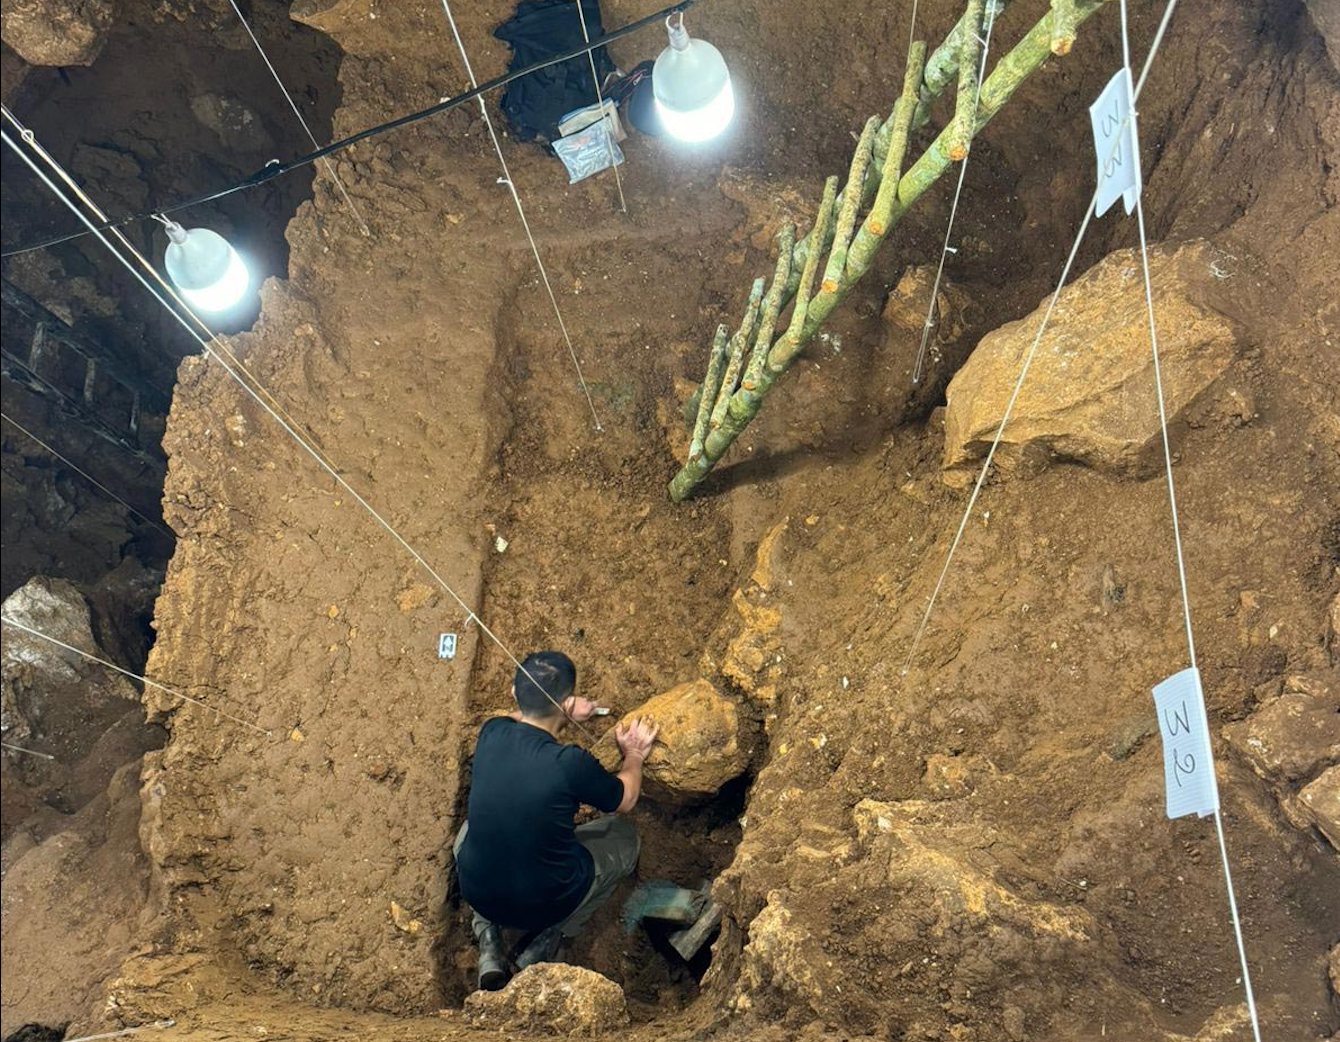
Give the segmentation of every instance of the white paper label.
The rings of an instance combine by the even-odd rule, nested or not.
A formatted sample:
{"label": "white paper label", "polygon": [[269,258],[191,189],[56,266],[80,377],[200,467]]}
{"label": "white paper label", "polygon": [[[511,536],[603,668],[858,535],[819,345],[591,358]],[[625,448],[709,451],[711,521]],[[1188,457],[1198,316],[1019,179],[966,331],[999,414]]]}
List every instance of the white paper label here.
{"label": "white paper label", "polygon": [[1203,695],[1198,670],[1192,667],[1173,675],[1154,688],[1153,693],[1163,745],[1167,817],[1174,819],[1194,813],[1204,817],[1215,812],[1220,805]]}
{"label": "white paper label", "polygon": [[1097,165],[1098,192],[1095,207],[1095,216],[1102,216],[1118,198],[1123,198],[1126,214],[1132,213],[1143,184],[1137,160],[1136,129],[1133,115],[1132,86],[1129,68],[1123,68],[1114,75],[1090,110],[1092,129]]}
{"label": "white paper label", "polygon": [[444,633],[439,635],[438,652],[439,659],[454,659],[457,649],[457,634],[453,633]]}

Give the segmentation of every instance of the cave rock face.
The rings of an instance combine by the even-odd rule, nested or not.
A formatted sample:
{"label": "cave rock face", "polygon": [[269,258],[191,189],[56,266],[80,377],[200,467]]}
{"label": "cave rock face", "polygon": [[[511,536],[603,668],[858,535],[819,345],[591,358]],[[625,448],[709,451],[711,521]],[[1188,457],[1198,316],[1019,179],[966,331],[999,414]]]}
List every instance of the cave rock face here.
{"label": "cave rock face", "polygon": [[108,32],[115,22],[119,7],[115,0],[10,0],[5,4],[0,26],[4,42],[29,64],[47,66],[91,65],[101,50]]}
{"label": "cave rock face", "polygon": [[[699,679],[677,686],[654,697],[623,717],[622,724],[638,717],[652,717],[660,728],[655,747],[643,765],[650,795],[673,802],[694,802],[714,795],[722,786],[743,773],[750,759],[738,705],[707,680]],[[598,756],[607,767],[615,767],[621,758],[611,732],[598,745]]]}
{"label": "cave rock face", "polygon": [[[1160,428],[1139,251],[1122,249],[1108,256],[1062,292],[1006,428],[997,459],[1006,464],[1023,458],[1034,464],[1058,459],[1076,461],[1109,473],[1148,474],[1159,460]],[[1167,415],[1171,424],[1226,371],[1234,357],[1236,337],[1233,325],[1205,301],[1215,289],[1214,258],[1208,246],[1195,242],[1170,251],[1154,250],[1150,258]],[[1037,334],[1046,302],[1035,313],[986,335],[947,388],[944,465],[950,469],[971,467],[988,449],[1013,390],[1026,352]]]}
{"label": "cave rock face", "polygon": [[628,1024],[625,994],[617,984],[597,972],[578,966],[554,963],[540,963],[525,967],[499,992],[476,991],[465,1002],[465,1015],[477,1026],[500,1030],[528,1030],[570,1037],[592,1036],[615,1030]]}
{"label": "cave rock face", "polygon": [[[76,755],[79,741],[98,731],[86,726],[92,717],[112,719],[128,711],[139,695],[123,676],[7,624],[4,631],[3,654],[0,660],[0,724],[8,741],[33,738],[55,741],[57,749]],[[106,657],[93,636],[90,609],[79,589],[69,580],[35,577],[4,600],[3,616],[90,654]]]}

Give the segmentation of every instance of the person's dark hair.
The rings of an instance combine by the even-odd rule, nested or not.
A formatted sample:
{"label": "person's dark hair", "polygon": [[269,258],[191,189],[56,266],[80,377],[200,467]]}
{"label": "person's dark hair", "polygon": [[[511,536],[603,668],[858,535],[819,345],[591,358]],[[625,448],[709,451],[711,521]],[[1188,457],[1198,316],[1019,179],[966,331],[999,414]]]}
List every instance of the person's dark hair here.
{"label": "person's dark hair", "polygon": [[528,655],[515,673],[514,686],[516,701],[523,714],[538,717],[546,717],[562,712],[561,703],[574,691],[576,680],[576,667],[570,658],[561,652],[543,651]]}

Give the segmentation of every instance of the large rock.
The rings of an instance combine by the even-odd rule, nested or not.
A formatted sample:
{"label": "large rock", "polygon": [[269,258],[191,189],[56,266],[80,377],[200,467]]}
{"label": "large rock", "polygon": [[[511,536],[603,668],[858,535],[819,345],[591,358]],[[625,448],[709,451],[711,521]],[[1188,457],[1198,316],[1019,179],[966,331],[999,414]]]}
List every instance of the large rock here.
{"label": "large rock", "polygon": [[[37,740],[64,761],[81,759],[110,723],[126,713],[139,696],[124,676],[7,624],[0,659],[0,727],[8,741]],[[73,647],[102,658],[106,657],[94,638],[89,607],[77,587],[67,580],[35,577],[3,601],[4,616]]]}
{"label": "large rock", "polygon": [[[997,458],[1005,463],[1023,456],[1040,461],[1056,458],[1078,461],[1112,473],[1146,472],[1157,458],[1159,426],[1151,351],[1138,251],[1124,250],[1111,254],[1063,291],[1006,429]],[[1150,261],[1168,418],[1174,420],[1225,371],[1234,357],[1234,326],[1206,303],[1212,277],[1208,246],[1193,243],[1173,251],[1155,250]],[[960,468],[986,453],[1010,398],[1024,357],[1038,330],[1045,304],[1039,310],[984,337],[947,390],[945,467]]]}
{"label": "large rock", "polygon": [[118,4],[113,0],[7,0],[0,15],[0,35],[5,43],[30,64],[48,66],[91,65],[99,53],[118,12]]}
{"label": "large rock", "polygon": [[499,992],[478,991],[467,997],[464,1007],[466,1015],[476,1026],[505,1031],[529,1030],[558,1035],[592,1036],[616,1030],[629,1023],[624,993],[617,984],[598,973],[581,967],[554,963],[539,963],[522,970]]}
{"label": "large rock", "polygon": [[1308,822],[1316,827],[1336,849],[1340,851],[1340,766],[1332,766],[1315,780],[1301,790],[1298,797],[1302,812]]}
{"label": "large rock", "polygon": [[[652,717],[660,727],[656,745],[643,766],[648,790],[654,796],[672,801],[691,801],[713,795],[725,784],[743,773],[749,762],[743,721],[736,702],[720,693],[710,681],[699,679],[678,686],[656,696],[624,717],[622,723],[637,717]],[[617,766],[620,756],[611,731],[597,746],[597,755],[607,767]]]}
{"label": "large rock", "polygon": [[1248,719],[1224,727],[1224,739],[1247,760],[1259,776],[1271,781],[1301,781],[1311,778],[1323,767],[1340,761],[1340,693],[1321,682],[1307,683],[1305,678],[1291,678],[1289,687],[1309,689],[1289,690],[1253,713]]}

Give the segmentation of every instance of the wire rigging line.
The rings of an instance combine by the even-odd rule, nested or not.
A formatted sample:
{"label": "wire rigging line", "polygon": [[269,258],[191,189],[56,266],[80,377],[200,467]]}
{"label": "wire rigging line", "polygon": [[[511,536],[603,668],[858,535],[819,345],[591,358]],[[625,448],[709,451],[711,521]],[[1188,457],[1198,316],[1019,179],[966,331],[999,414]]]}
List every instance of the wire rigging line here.
{"label": "wire rigging line", "polygon": [[[1176,494],[1161,368],[1160,352],[1148,252],[1148,243],[1141,192],[1136,191],[1135,202],[1145,303],[1148,320],[1155,385],[1176,562],[1190,665],[1198,669],[1187,578]],[[1210,775],[1216,790],[1213,816],[1248,1013],[1255,1042],[1261,1042],[1260,1025],[1227,847],[1222,815],[1217,797],[1217,780],[1212,769]],[[1130,75],[1130,55],[1127,0],[1120,0],[1120,15],[1124,67]],[[1138,172],[1141,168],[1137,112],[1133,105],[1131,114],[1134,167]]]}
{"label": "wire rigging line", "polygon": [[42,448],[81,476],[131,513],[170,538],[174,538],[173,534],[163,525],[146,515],[117,495],[51,446],[2,411],[0,411],[0,418],[14,427]]}
{"label": "wire rigging line", "polygon": [[[935,323],[934,318],[938,293],[948,255],[957,250],[950,246],[951,237],[971,155],[971,148],[961,161],[959,175],[950,211],[941,253],[924,323],[920,345],[912,373],[912,384],[920,383],[931,331]],[[986,15],[985,34],[982,40],[982,49],[973,102],[974,136],[977,115],[979,108],[982,83],[985,77],[990,44],[995,18],[1004,5],[1000,0],[987,0],[985,7]]]}
{"label": "wire rigging line", "polygon": [[[593,41],[504,74],[453,97],[443,99],[439,103],[368,128],[285,162],[273,160],[260,170],[237,183],[149,211],[134,213],[101,222],[95,230],[103,231],[215,201],[240,191],[255,187],[374,137],[430,118],[458,107],[534,72],[578,57],[636,32],[673,14],[687,9],[703,0],[680,0],[673,5],[607,33]],[[0,250],[0,257],[7,257],[52,246],[93,233],[94,227],[80,230],[27,245]]]}
{"label": "wire rigging line", "polygon": [[247,728],[270,737],[272,732],[227,711],[192,697],[140,674],[128,670],[116,664],[42,632],[8,616],[0,616],[0,621],[24,632],[124,675],[140,681],[147,686],[154,688],[230,720]]}
{"label": "wire rigging line", "polygon": [[[614,172],[621,210],[624,214],[628,212],[621,179],[621,175],[616,157],[612,129],[613,120],[611,120],[611,133],[606,137],[610,165]],[[594,58],[594,50],[588,50],[586,54],[590,67],[597,104],[601,112],[601,121],[606,118],[607,105],[613,107],[611,103],[605,101]],[[577,8],[584,43],[591,44],[583,8],[583,0],[574,0]]]}
{"label": "wire rigging line", "polygon": [[52,755],[27,748],[7,742],[0,742],[0,747],[13,751],[26,754],[38,758],[54,761],[56,757]]}
{"label": "wire rigging line", "polygon": [[[310,442],[235,371],[215,350],[213,345],[196,331],[110,242],[102,232],[18,145],[8,133],[0,128],[0,138],[43,182],[52,193],[85,224],[89,230],[135,278],[187,331],[200,345],[207,355],[220,364],[228,375],[325,471],[385,530],[467,615],[466,624],[472,621],[537,688],[589,739],[594,741],[595,736],[537,681],[508,647],[430,564],[334,467]],[[143,266],[153,268],[134,246],[121,235],[120,240]],[[38,154],[68,182],[70,178],[49,154],[43,151]]]}
{"label": "wire rigging line", "polygon": [[[1020,371],[971,493],[963,515],[913,639],[900,675],[907,676],[940,594],[991,466],[1037,350],[1041,342],[1095,212],[1098,190],[1096,186],[1054,291],[1049,300],[1037,332],[1025,353]],[[1136,101],[1163,40],[1166,29],[1179,0],[1169,0],[1145,61],[1141,75],[1133,93],[1132,104]],[[1114,136],[1112,150],[1105,159],[1110,160],[1118,150],[1125,127],[1125,122]]]}
{"label": "wire rigging line", "polygon": [[[550,281],[528,221],[520,195],[512,178],[484,98],[479,95],[478,104],[503,173],[499,181],[507,186],[530,245],[544,286],[550,299],[560,329],[575,369],[580,386],[586,398],[595,430],[600,433],[603,429],[595,408],[593,399]],[[479,87],[456,23],[448,0],[442,0],[443,9],[472,87],[477,92]]]}
{"label": "wire rigging line", "polygon": [[[229,0],[234,11],[281,91],[314,149],[319,149],[320,146],[305,119],[239,6],[236,0]],[[320,161],[325,170],[329,173],[345,203],[354,217],[365,237],[371,237],[370,230],[331,162],[328,157],[322,157]]]}
{"label": "wire rigging line", "polygon": [[[196,313],[178,293],[175,287],[143,255],[117,227],[109,229],[126,251],[130,253],[175,304],[179,312],[176,317],[181,321],[181,314],[187,316],[208,339],[212,348],[225,356],[238,372],[245,374],[259,392],[296,428],[303,428],[249,369]],[[46,164],[95,217],[105,221],[105,214],[97,204],[37,140],[32,130],[24,126],[5,105],[0,104],[0,115],[14,126],[27,146]],[[22,366],[48,387],[52,386],[26,366]],[[310,441],[316,441],[311,431],[303,430]],[[166,219],[158,215],[157,220],[168,223]],[[69,399],[59,388],[52,388]]]}

